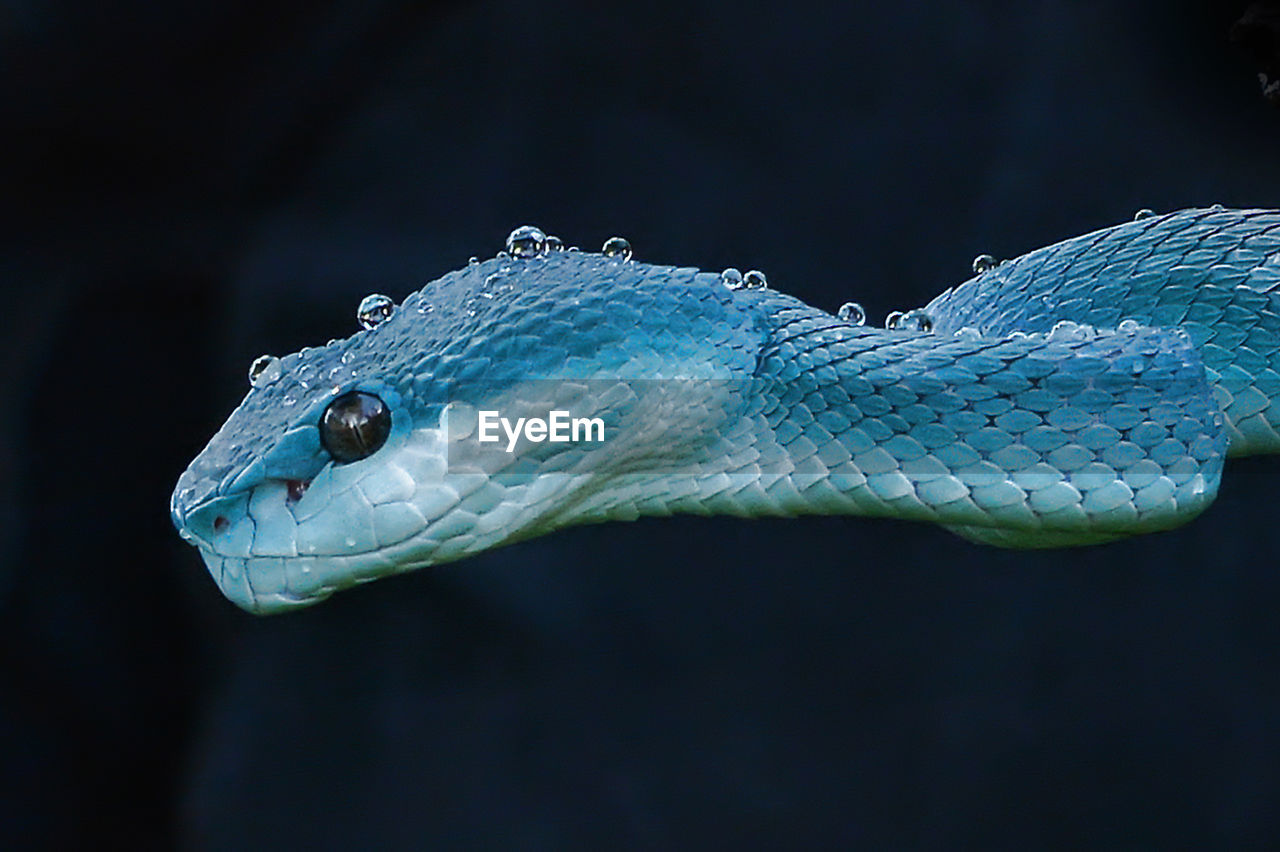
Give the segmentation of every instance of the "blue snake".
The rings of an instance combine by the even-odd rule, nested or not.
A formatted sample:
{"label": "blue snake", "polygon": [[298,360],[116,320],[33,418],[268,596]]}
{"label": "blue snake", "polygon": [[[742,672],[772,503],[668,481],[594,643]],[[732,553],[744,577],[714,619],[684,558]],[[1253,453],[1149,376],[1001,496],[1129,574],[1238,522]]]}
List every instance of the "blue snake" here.
{"label": "blue snake", "polygon": [[574,524],[676,513],[761,515],[849,514],[933,521],[971,540],[1020,549],[1084,545],[1175,527],[1198,515],[1215,499],[1225,456],[1280,451],[1280,212],[1215,207],[1139,217],[999,263],[981,258],[973,277],[881,328],[868,327],[852,303],[834,315],[770,288],[762,275],[643,264],[616,238],[599,254],[571,250],[532,227],[516,230],[499,256],[448,273],[398,304],[373,296],[360,305],[363,330],[343,340],[254,363],[248,395],[179,479],[169,506],[175,527],[198,549],[224,596],[247,610],[266,614],[313,603],[344,587],[415,568],[447,562]]}

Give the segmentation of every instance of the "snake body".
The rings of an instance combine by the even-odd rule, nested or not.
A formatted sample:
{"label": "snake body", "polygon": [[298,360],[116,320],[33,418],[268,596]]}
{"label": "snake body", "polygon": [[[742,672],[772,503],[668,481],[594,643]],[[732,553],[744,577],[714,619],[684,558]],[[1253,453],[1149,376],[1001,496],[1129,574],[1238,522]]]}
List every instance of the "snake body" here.
{"label": "snake body", "polygon": [[[465,556],[572,524],[683,512],[743,515],[858,514],[932,521],[974,540],[1016,548],[1088,544],[1178,526],[1214,500],[1225,456],[1280,451],[1280,212],[1213,208],[1148,216],[1049,246],[991,268],[935,298],[924,310],[933,327],[882,329],[851,323],[772,289],[728,286],[722,274],[635,262],[625,256],[554,250],[545,242],[446,274],[352,337],[267,362],[246,398],[179,479],[170,505],[174,524],[199,550],[224,595],[249,611],[267,613],[312,603],[348,585]],[[514,420],[562,410],[603,423],[603,439],[481,444],[476,414],[489,409]],[[323,424],[341,399],[380,406],[376,441],[354,432],[358,452],[340,453]]]}

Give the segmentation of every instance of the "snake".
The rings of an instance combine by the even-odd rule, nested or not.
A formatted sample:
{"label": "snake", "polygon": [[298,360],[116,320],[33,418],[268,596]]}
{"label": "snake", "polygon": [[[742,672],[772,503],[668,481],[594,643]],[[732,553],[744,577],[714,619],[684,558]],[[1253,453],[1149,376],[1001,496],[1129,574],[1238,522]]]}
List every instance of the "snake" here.
{"label": "snake", "polygon": [[574,525],[682,513],[749,517],[845,514],[932,522],[980,544],[1029,549],[1089,545],[1178,527],[1204,511],[1217,495],[1225,457],[1280,451],[1280,211],[1213,206],[1136,217],[999,263],[981,255],[971,276],[920,307],[873,328],[855,303],[831,314],[771,287],[765,275],[640,263],[625,240],[613,237],[599,253],[578,250],[530,225],[517,229],[496,256],[447,273],[398,303],[375,293],[360,303],[360,329],[347,338],[254,362],[248,394],[176,482],[169,513],[181,537],[195,546],[224,597],[254,614],[289,611],[366,581],[463,558]]}

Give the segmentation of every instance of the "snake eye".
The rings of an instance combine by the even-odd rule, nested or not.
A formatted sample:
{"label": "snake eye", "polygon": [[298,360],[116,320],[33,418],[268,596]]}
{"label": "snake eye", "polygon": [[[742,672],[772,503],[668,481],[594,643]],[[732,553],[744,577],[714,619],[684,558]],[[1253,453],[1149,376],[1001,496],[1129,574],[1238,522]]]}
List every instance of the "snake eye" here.
{"label": "snake eye", "polygon": [[321,444],[337,463],[349,463],[366,458],[382,447],[390,433],[391,425],[391,416],[387,407],[379,397],[354,390],[333,400],[325,410],[319,425]]}

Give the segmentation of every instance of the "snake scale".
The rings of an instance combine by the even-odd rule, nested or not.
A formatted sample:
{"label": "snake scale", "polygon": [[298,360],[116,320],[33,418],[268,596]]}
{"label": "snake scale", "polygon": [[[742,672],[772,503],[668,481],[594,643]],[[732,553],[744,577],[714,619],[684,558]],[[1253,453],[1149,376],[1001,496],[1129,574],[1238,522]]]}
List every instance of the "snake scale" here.
{"label": "snake scale", "polygon": [[[997,264],[976,264],[977,274],[885,328],[867,327],[853,305],[834,316],[764,285],[764,276],[643,264],[616,238],[600,254],[567,250],[532,227],[517,230],[499,256],[444,275],[398,305],[373,296],[360,307],[365,329],[344,340],[255,363],[248,395],[179,479],[169,509],[181,536],[196,546],[224,595],[248,611],[270,613],[310,604],[354,583],[457,559],[574,524],[675,513],[762,515],[845,514],[898,517],[938,523],[973,541],[1020,548],[1084,545],[1175,527],[1198,515],[1215,498],[1225,456],[1280,451],[1280,212],[1213,207],[1140,217]],[[574,419],[559,435],[508,427],[540,418],[556,432],[555,411]],[[498,414],[508,423],[491,438]]]}

